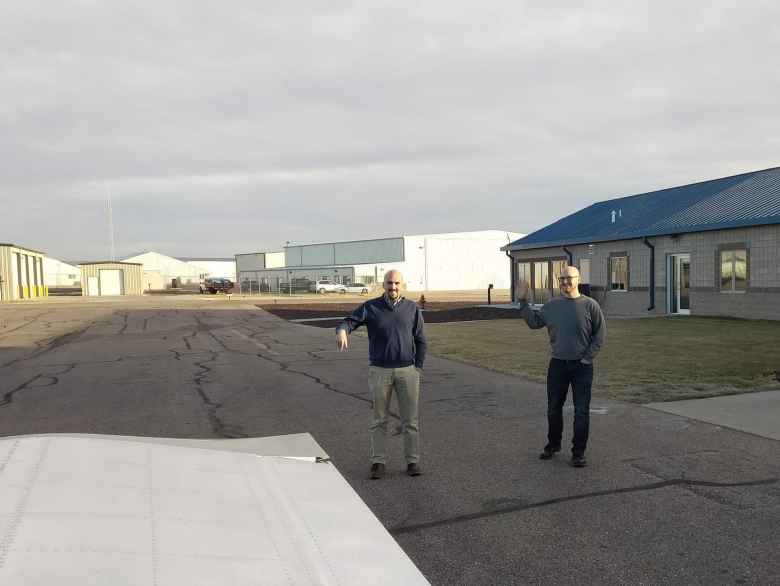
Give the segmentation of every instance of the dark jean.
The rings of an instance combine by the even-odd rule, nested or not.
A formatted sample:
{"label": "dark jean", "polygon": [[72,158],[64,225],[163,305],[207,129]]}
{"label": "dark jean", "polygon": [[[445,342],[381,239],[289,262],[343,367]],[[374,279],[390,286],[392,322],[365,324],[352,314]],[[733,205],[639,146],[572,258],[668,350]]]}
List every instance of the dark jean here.
{"label": "dark jean", "polygon": [[572,389],[574,408],[574,434],[572,444],[572,454],[581,455],[585,453],[589,431],[589,412],[591,396],[593,375],[593,364],[584,364],[578,360],[563,360],[552,358],[549,363],[547,379],[548,411],[548,442],[551,446],[560,447],[562,439],[563,425],[563,418],[562,411],[570,385]]}

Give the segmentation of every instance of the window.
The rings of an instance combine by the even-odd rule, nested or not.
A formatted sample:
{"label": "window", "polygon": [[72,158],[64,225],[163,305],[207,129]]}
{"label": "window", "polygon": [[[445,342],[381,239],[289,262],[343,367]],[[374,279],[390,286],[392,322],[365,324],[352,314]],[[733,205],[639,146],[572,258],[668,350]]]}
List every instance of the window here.
{"label": "window", "polygon": [[624,291],[628,290],[628,255],[616,255],[610,257],[610,290],[615,291]]}
{"label": "window", "polygon": [[747,267],[747,250],[743,248],[738,249],[726,250],[720,250],[720,288],[722,292],[745,292],[747,288],[748,265]]}
{"label": "window", "polygon": [[548,260],[520,261],[516,263],[515,283],[526,282],[530,288],[529,302],[537,304],[544,304],[553,297],[560,294],[558,278],[568,264],[566,259],[557,258]]}
{"label": "window", "polygon": [[590,275],[591,259],[580,259],[580,283],[585,284],[590,284]]}
{"label": "window", "polygon": [[517,265],[516,281],[519,283],[524,282],[531,284],[531,263],[525,262],[518,262]]}
{"label": "window", "polygon": [[533,265],[534,274],[533,289],[533,298],[535,303],[546,303],[552,297],[549,275],[549,262],[545,261],[543,262],[534,262]]}
{"label": "window", "polygon": [[560,283],[559,279],[564,269],[568,266],[568,262],[565,260],[551,260],[552,274],[552,296],[560,296]]}

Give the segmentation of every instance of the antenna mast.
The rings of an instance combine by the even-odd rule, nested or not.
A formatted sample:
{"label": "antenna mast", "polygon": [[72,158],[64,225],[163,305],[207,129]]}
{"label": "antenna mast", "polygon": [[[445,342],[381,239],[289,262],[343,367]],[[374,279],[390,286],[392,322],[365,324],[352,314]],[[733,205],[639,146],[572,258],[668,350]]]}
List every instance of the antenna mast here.
{"label": "antenna mast", "polygon": [[109,233],[110,241],[110,260],[115,262],[115,242],[114,238],[113,215],[112,205],[110,188],[109,186],[108,191],[107,207],[108,217]]}

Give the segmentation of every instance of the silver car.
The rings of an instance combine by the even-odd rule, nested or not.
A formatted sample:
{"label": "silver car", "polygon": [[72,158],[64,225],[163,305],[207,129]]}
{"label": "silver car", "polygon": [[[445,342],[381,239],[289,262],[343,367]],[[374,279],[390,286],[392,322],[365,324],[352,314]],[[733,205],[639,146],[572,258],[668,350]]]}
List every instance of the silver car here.
{"label": "silver car", "polygon": [[344,290],[341,292],[350,293],[354,293],[367,294],[369,290],[366,284],[358,283],[354,283],[344,286]]}

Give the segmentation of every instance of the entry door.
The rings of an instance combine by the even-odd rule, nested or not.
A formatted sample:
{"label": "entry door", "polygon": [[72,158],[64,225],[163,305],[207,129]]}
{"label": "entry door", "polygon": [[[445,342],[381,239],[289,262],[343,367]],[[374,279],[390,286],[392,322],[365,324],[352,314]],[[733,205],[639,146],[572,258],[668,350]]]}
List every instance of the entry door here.
{"label": "entry door", "polygon": [[690,254],[683,254],[669,256],[669,281],[668,285],[669,297],[669,312],[673,314],[690,315]]}
{"label": "entry door", "polygon": [[87,292],[88,296],[99,296],[98,278],[95,276],[89,276],[87,279]]}
{"label": "entry door", "polygon": [[99,271],[100,287],[100,295],[122,295],[122,271],[117,269],[102,269]]}

